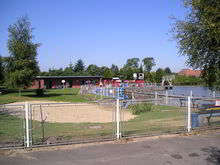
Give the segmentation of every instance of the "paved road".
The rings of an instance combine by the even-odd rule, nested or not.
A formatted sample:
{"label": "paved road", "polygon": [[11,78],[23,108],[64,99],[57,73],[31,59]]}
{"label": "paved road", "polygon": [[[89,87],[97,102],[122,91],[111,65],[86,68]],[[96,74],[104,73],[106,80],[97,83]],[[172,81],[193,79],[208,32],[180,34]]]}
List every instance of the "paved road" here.
{"label": "paved road", "polygon": [[73,146],[65,146],[54,148],[47,148],[46,150],[38,149],[31,152],[23,151],[15,151],[17,152],[9,151],[6,153],[0,151],[0,165],[11,165],[9,164],[17,165],[37,165],[35,164],[50,165],[98,165],[102,164],[109,165],[157,165],[161,164],[168,165],[174,164],[183,165],[205,165],[209,164],[220,165],[220,130],[217,131],[214,131],[203,133],[199,135],[189,136],[166,137],[152,138],[147,138],[135,139],[134,141],[124,142],[110,142],[106,144],[87,145],[82,147],[77,148]]}

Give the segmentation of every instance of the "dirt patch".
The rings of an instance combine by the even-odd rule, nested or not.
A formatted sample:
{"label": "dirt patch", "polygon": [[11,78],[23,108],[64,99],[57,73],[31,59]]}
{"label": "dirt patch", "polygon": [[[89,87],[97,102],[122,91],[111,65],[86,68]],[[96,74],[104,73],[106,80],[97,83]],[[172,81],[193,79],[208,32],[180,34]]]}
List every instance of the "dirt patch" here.
{"label": "dirt patch", "polygon": [[[66,103],[56,104],[55,102],[51,102],[54,104],[45,104],[46,103],[44,102],[39,102],[35,101],[33,102],[29,102],[32,104],[36,104],[32,106],[32,116],[33,120],[41,121],[44,120],[45,122],[68,123],[105,123],[112,122],[114,118],[115,114],[115,110],[116,108],[109,106],[109,107],[96,104],[80,103],[74,104],[64,104]],[[132,115],[130,112],[126,111],[124,113],[124,120],[127,121],[135,117],[135,115]],[[40,107],[40,103],[41,103],[45,103],[41,105]],[[23,104],[21,103],[15,103],[18,104]]]}

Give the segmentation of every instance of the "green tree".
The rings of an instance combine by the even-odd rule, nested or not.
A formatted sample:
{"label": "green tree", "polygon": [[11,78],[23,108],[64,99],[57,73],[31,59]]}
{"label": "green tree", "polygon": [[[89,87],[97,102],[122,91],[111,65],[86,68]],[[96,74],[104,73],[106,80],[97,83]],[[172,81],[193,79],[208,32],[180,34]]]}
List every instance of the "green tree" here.
{"label": "green tree", "polygon": [[140,59],[138,58],[130,58],[132,59],[127,59],[127,62],[126,63],[120,71],[121,72],[119,73],[123,75],[119,77],[123,77],[123,79],[132,80],[133,78],[133,73],[139,73],[140,70],[139,65]]}
{"label": "green tree", "polygon": [[130,68],[134,69],[138,70],[140,59],[138,58],[130,58],[132,59],[127,59],[126,67],[127,66],[128,67],[132,67]]}
{"label": "green tree", "polygon": [[147,80],[149,82],[155,82],[156,73],[154,72],[145,72],[145,80]]}
{"label": "green tree", "polygon": [[172,73],[169,67],[166,67],[164,70],[164,74],[167,75],[173,74]]}
{"label": "green tree", "polygon": [[157,83],[161,83],[162,81],[162,77],[164,76],[164,72],[162,68],[160,68],[156,70],[156,75],[155,79]]}
{"label": "green tree", "polygon": [[113,76],[111,69],[107,68],[104,69],[103,78],[112,78],[113,77],[112,74]]}
{"label": "green tree", "polygon": [[3,58],[0,54],[0,86],[4,81],[4,69],[3,62]]}
{"label": "green tree", "polygon": [[7,72],[6,83],[8,87],[17,88],[21,89],[27,87],[32,83],[35,76],[39,73],[39,69],[37,59],[36,61],[37,53],[37,48],[41,45],[38,43],[33,43],[32,40],[34,36],[32,35],[33,29],[31,26],[31,22],[27,16],[23,16],[25,17],[18,18],[17,22],[14,24],[9,26],[8,30],[9,34],[9,38],[7,44],[10,55],[10,56],[7,60],[8,64],[7,65]]}
{"label": "green tree", "polygon": [[144,71],[149,72],[153,69],[151,68],[156,65],[155,62],[154,58],[152,57],[147,57],[142,60],[144,65]]}
{"label": "green tree", "polygon": [[65,76],[73,76],[74,74],[74,67],[72,63],[70,62],[69,66],[64,69],[63,74]]}
{"label": "green tree", "polygon": [[87,67],[86,73],[87,72],[88,75],[93,76],[100,76],[100,69],[97,65],[91,64]]}
{"label": "green tree", "polygon": [[139,69],[139,73],[143,73],[144,71],[143,70],[143,66],[141,62]]}
{"label": "green tree", "polygon": [[112,64],[111,69],[110,67],[113,77],[119,76],[119,70],[117,65]]}
{"label": "green tree", "polygon": [[77,72],[83,72],[85,69],[84,62],[80,59],[78,60],[77,61],[74,67],[74,71]]}
{"label": "green tree", "polygon": [[174,38],[177,42],[179,46],[179,51],[181,55],[187,56],[187,64],[196,69],[200,69],[204,71],[202,77],[210,87],[213,87],[220,84],[220,0],[184,0],[184,5],[189,11],[184,20],[179,20],[175,19],[175,23],[171,31],[173,34]]}

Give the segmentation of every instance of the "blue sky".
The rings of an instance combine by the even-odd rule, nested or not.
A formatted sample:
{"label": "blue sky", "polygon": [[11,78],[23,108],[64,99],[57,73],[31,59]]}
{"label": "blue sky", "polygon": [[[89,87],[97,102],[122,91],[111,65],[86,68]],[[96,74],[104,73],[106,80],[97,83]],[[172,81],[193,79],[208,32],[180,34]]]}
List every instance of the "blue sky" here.
{"label": "blue sky", "polygon": [[170,67],[172,71],[178,72],[181,68],[186,68],[185,64],[186,58],[179,56],[175,41],[169,41],[171,37],[169,31],[173,22],[169,17],[173,15],[177,18],[183,18],[186,11],[183,7],[180,0],[89,0],[23,0],[0,0],[0,35],[0,53],[3,57],[9,55],[7,48],[8,30],[9,25],[15,23],[18,17],[28,15],[35,30],[33,32],[35,37],[34,41],[42,44],[38,51],[38,58],[40,69],[45,72],[50,68],[63,68],[69,65],[70,61],[74,64],[80,57],[84,62],[87,67],[90,64],[95,64],[99,66],[111,66],[111,64],[115,64],[121,67],[125,64],[127,59],[135,57],[142,59],[145,57],[153,57],[157,63],[154,69],[161,68]]}

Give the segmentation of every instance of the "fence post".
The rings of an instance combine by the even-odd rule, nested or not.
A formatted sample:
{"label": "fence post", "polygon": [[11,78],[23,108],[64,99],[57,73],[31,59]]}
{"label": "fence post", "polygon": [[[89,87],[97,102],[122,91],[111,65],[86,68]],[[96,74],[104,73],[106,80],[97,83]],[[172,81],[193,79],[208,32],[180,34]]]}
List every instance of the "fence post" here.
{"label": "fence post", "polygon": [[134,93],[132,91],[132,104],[134,100]]}
{"label": "fence post", "polygon": [[165,100],[167,101],[165,101],[167,105],[168,103],[168,91],[166,89],[165,94]]}
{"label": "fence post", "polygon": [[119,99],[117,99],[117,103],[116,107],[117,105],[116,116],[116,138],[119,139],[120,139],[120,116],[119,107],[120,109],[119,104]]}
{"label": "fence post", "polygon": [[30,146],[30,135],[29,132],[30,134],[29,129],[29,103],[27,102],[25,102],[25,115],[26,129],[26,147],[29,148]]}
{"label": "fence post", "polygon": [[81,96],[82,94],[82,84],[80,87],[81,88],[80,91]]}
{"label": "fence post", "polygon": [[157,105],[158,94],[156,90],[155,95],[155,101],[156,99],[155,105]]}
{"label": "fence post", "polygon": [[187,109],[188,112],[187,115],[188,113],[187,118],[187,131],[190,132],[191,130],[191,99],[189,96],[187,99],[187,106],[188,104]]}
{"label": "fence post", "polygon": [[100,88],[100,93],[101,99],[102,101],[103,91],[103,87]]}
{"label": "fence post", "polygon": [[213,100],[215,99],[215,92],[214,90],[212,94]]}

